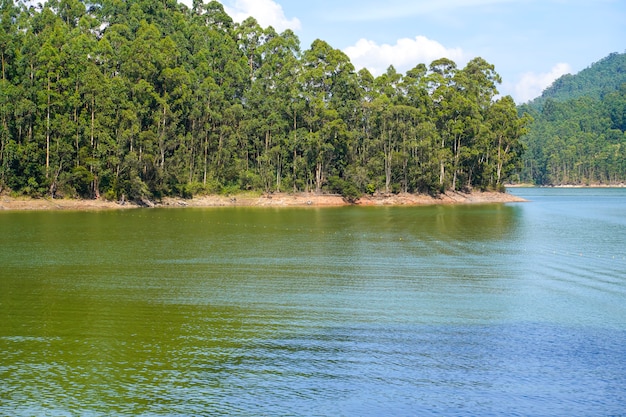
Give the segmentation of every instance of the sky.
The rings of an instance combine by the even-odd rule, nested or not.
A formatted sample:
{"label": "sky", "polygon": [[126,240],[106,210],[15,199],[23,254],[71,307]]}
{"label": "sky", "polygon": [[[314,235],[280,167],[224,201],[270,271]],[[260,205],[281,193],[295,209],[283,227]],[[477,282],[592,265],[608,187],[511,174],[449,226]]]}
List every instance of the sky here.
{"label": "sky", "polygon": [[[289,28],[300,38],[302,51],[308,49],[315,39],[320,39],[345,52],[358,71],[365,66],[375,75],[380,75],[391,65],[403,73],[421,63],[428,64],[437,59],[444,57],[451,59],[461,68],[474,57],[481,57],[495,66],[503,81],[498,90],[503,95],[511,95],[517,103],[524,103],[536,97],[557,78],[566,73],[575,74],[613,52],[626,53],[626,0],[309,0],[220,0],[228,14],[238,23],[250,16],[254,16],[262,27],[272,26],[279,32]],[[192,0],[182,0],[190,6]]]}

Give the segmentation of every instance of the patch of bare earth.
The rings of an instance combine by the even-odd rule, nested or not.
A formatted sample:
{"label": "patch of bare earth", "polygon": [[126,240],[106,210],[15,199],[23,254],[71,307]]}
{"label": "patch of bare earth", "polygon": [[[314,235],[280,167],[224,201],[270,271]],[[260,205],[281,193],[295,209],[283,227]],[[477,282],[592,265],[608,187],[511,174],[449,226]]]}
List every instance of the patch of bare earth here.
{"label": "patch of bare earth", "polygon": [[106,210],[130,208],[137,207],[137,205],[131,204],[122,204],[115,202],[98,199],[57,199],[45,198],[37,199],[33,198],[0,196],[0,210],[30,211],[65,210],[91,211],[98,210]]}
{"label": "patch of bare earth", "polygon": [[306,193],[298,193],[294,194],[286,193],[273,193],[260,196],[249,196],[245,195],[229,196],[198,196],[191,199],[164,198],[158,206],[175,207],[209,207],[232,206],[243,206],[276,207],[337,206],[350,205],[342,196],[337,195]]}
{"label": "patch of bare earth", "polygon": [[492,203],[522,202],[527,201],[521,198],[507,193],[493,192],[483,192],[475,191],[470,193],[448,192],[435,196],[424,194],[412,194],[404,193],[391,195],[373,196],[362,197],[357,204],[364,205],[427,205],[450,204],[469,204]]}
{"label": "patch of bare earth", "polygon": [[243,196],[226,197],[222,196],[204,196],[187,199],[166,198],[158,205],[169,207],[205,207],[230,206],[306,207],[311,206],[316,207],[343,206],[351,204],[362,206],[383,206],[457,204],[502,203],[526,201],[521,198],[507,193],[491,192],[476,192],[468,193],[449,192],[434,197],[429,195],[404,193],[384,195],[364,196],[355,202],[351,203],[339,195],[304,193],[295,194],[283,193],[269,194],[257,197]]}
{"label": "patch of bare earth", "polygon": [[[191,199],[186,199],[167,197],[156,203],[146,202],[143,206],[166,207],[219,207],[234,206],[257,207],[333,207],[350,205],[369,206],[386,206],[458,204],[495,203],[522,202],[526,200],[507,193],[489,192],[477,192],[467,193],[449,192],[435,197],[421,194],[397,194],[364,196],[352,204],[339,195],[307,193],[276,193],[259,196],[242,195],[234,196],[198,196]],[[128,202],[124,204],[100,199],[54,199],[46,198],[36,199],[1,195],[0,200],[0,210],[28,211],[33,210],[73,210],[86,211],[136,208],[140,205]]]}

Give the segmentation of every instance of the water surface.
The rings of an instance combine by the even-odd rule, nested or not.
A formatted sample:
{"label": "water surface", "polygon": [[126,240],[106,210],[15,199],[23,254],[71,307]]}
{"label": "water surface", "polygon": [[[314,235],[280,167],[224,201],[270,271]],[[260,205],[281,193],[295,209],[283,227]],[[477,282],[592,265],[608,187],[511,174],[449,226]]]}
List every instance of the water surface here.
{"label": "water surface", "polygon": [[0,415],[164,415],[620,415],[626,407],[626,190],[513,189],[530,203],[499,205],[408,207],[148,209],[113,212],[0,212]]}

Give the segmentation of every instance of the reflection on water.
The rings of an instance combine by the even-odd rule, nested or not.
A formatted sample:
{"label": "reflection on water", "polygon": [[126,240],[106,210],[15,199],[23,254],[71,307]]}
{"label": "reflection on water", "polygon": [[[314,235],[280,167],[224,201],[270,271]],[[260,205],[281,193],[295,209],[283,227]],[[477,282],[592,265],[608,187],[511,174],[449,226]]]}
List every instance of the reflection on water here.
{"label": "reflection on water", "polygon": [[525,204],[452,207],[402,207],[315,209],[213,209],[147,210],[101,213],[0,213],[0,414],[15,415],[455,415],[616,415],[626,410],[626,284],[626,253],[625,192],[587,195],[585,191],[514,190],[534,201]]}

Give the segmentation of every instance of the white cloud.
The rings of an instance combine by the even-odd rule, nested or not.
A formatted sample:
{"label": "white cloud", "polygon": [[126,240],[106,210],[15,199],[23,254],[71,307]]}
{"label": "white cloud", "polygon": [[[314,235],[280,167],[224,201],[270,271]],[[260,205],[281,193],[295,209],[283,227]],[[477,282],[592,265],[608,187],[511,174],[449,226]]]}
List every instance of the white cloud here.
{"label": "white cloud", "polygon": [[[272,0],[229,0],[224,1],[220,1],[228,15],[236,22],[241,22],[252,15],[263,28],[271,26],[279,33],[287,29],[298,30],[302,27],[300,20],[296,18],[288,19],[285,15],[281,5]],[[178,0],[191,8],[193,0]],[[206,3],[211,0],[202,0]],[[232,4],[231,6],[224,3]]]}
{"label": "white cloud", "polygon": [[272,26],[277,32],[281,32],[286,29],[299,30],[301,27],[301,21],[297,18],[288,19],[285,15],[281,5],[272,0],[235,0],[230,2],[233,6],[228,6],[223,3],[225,11],[232,17],[235,22],[241,22],[247,18],[252,16],[257,20],[261,27],[265,27]]}
{"label": "white cloud", "polygon": [[356,69],[366,68],[375,76],[384,73],[391,64],[400,72],[404,72],[421,63],[428,65],[434,60],[445,57],[455,61],[460,68],[460,61],[465,59],[465,55],[460,48],[447,48],[435,41],[422,36],[418,36],[414,39],[406,38],[399,39],[395,45],[384,44],[380,45],[373,41],[365,39],[361,39],[353,46],[348,47],[343,50],[349,57]]}
{"label": "white cloud", "polygon": [[563,75],[570,73],[572,70],[569,64],[565,63],[557,63],[549,72],[537,74],[533,72],[529,72],[522,75],[520,81],[515,86],[515,95],[517,102],[524,103],[537,97],[540,96],[544,89],[551,85],[556,79]]}

